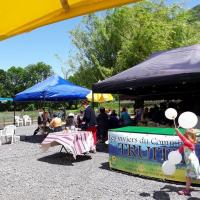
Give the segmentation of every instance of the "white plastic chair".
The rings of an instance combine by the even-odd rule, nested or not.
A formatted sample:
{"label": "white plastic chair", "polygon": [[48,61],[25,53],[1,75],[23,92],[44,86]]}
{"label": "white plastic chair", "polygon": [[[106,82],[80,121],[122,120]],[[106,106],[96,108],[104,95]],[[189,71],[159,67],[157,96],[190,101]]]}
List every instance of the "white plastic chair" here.
{"label": "white plastic chair", "polygon": [[30,116],[26,115],[23,116],[24,124],[25,126],[29,123],[30,126],[32,124],[32,120]]}
{"label": "white plastic chair", "polygon": [[4,130],[0,130],[0,145],[2,145],[2,139],[1,141],[2,135],[2,131]]}
{"label": "white plastic chair", "polygon": [[8,125],[6,126],[5,126],[1,133],[1,138],[4,137],[5,137],[6,143],[9,136],[10,138],[11,136],[11,143],[15,142],[14,141],[14,136],[16,128],[16,126],[14,125]]}
{"label": "white plastic chair", "polygon": [[17,116],[15,116],[15,124],[16,122],[17,126],[20,126],[20,123],[23,127],[23,119],[21,117]]}

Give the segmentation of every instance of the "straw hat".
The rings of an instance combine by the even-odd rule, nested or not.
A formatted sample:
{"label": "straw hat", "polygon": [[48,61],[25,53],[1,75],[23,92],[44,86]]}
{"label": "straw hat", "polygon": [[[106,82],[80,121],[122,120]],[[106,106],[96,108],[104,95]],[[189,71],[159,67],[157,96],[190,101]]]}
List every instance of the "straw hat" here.
{"label": "straw hat", "polygon": [[74,114],[73,113],[69,113],[68,117],[69,116],[70,117],[74,117]]}

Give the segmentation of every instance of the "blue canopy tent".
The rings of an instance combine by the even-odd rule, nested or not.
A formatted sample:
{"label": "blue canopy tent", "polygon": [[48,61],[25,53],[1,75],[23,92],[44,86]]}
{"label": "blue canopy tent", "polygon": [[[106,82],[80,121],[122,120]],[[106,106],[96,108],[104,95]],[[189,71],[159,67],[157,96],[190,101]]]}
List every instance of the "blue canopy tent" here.
{"label": "blue canopy tent", "polygon": [[86,96],[92,91],[88,89],[83,87],[78,86],[56,75],[55,75],[48,78],[43,81],[38,83],[31,87],[15,95],[14,100],[14,125],[15,123],[15,102],[24,102],[43,101],[65,101],[82,99],[86,99]]}
{"label": "blue canopy tent", "polygon": [[40,101],[64,101],[71,100],[86,99],[86,97],[90,92],[90,90],[86,88],[78,86],[56,75],[48,78],[41,82],[40,82],[33,86],[15,95],[14,100],[16,102],[21,102]]}

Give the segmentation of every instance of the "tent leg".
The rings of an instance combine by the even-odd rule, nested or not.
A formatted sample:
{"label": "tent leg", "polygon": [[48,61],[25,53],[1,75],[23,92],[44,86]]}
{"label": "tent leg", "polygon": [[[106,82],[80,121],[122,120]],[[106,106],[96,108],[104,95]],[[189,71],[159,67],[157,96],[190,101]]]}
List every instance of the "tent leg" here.
{"label": "tent leg", "polygon": [[118,95],[118,115],[120,118],[120,95]]}
{"label": "tent leg", "polygon": [[94,94],[92,90],[92,107],[94,110]]}
{"label": "tent leg", "polygon": [[16,105],[14,101],[13,100],[14,112],[14,126],[16,123],[15,118],[16,112],[15,114],[16,109]]}

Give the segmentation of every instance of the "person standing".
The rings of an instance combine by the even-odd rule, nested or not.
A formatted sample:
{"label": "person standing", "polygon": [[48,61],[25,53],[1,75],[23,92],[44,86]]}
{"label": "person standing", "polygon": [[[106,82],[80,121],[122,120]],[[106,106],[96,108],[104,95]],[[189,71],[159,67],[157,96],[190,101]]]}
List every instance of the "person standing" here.
{"label": "person standing", "polygon": [[98,140],[101,140],[99,141],[104,142],[108,140],[108,115],[105,111],[105,108],[103,107],[100,108],[100,113],[97,117],[97,132]]}
{"label": "person standing", "polygon": [[191,195],[190,191],[190,187],[192,182],[192,179],[200,179],[200,171],[199,160],[196,155],[195,152],[195,145],[197,142],[196,133],[195,129],[189,129],[185,130],[185,132],[183,136],[178,129],[177,127],[176,129],[176,133],[179,137],[182,140],[183,144],[179,149],[180,154],[181,153],[184,153],[184,157],[186,165],[186,185],[184,190],[178,191],[179,196],[180,195],[184,195],[189,196]]}
{"label": "person standing", "polygon": [[85,111],[84,109],[83,121],[84,125],[84,129],[87,131],[91,131],[93,135],[94,143],[95,146],[96,144],[97,139],[96,134],[97,130],[96,125],[97,125],[95,113],[94,111],[89,104],[90,103],[86,100],[85,99],[82,103],[82,106],[83,104]]}

